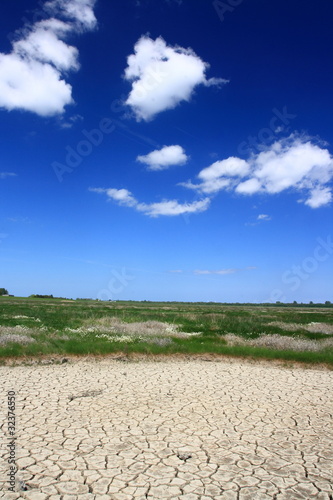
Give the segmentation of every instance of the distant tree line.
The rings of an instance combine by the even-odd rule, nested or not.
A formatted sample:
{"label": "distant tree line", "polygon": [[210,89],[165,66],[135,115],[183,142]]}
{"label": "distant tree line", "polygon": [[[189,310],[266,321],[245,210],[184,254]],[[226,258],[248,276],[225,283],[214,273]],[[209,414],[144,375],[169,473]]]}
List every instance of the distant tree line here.
{"label": "distant tree line", "polygon": [[0,296],[4,295],[8,295],[8,290],[4,288],[0,288]]}
{"label": "distant tree line", "polygon": [[[205,302],[199,301],[195,302],[169,301],[133,300],[122,300],[118,299],[111,302],[128,303],[132,303],[139,302],[137,303],[168,304],[174,304],[176,305],[180,303],[182,304],[210,306],[219,306],[223,305],[228,306],[236,306],[267,307],[319,307],[332,306],[333,304],[332,302],[328,300],[323,303],[314,303],[312,300],[307,303],[299,302],[295,301],[287,303],[287,302],[276,301],[275,303],[269,302],[256,303],[250,302],[225,302],[209,301]],[[81,299],[84,300],[94,300],[92,299]]]}
{"label": "distant tree line", "polygon": [[54,298],[52,294],[50,295],[34,294],[33,294],[28,297],[30,298],[46,298],[51,299],[49,298]]}

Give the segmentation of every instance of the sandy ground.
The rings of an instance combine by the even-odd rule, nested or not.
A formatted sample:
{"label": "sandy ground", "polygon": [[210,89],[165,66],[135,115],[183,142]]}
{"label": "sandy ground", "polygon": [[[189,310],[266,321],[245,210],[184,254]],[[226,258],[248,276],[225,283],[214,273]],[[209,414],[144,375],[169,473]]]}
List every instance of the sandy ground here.
{"label": "sandy ground", "polygon": [[[41,500],[104,499],[127,500],[131,499],[236,500],[257,500],[333,499],[332,404],[333,371],[226,360],[190,360],[130,361],[107,359],[70,360],[64,364],[0,367],[2,436],[1,485],[0,498]],[[15,458],[17,466],[15,493],[9,492],[9,466],[6,447],[10,441],[7,422],[7,391],[16,392]]]}

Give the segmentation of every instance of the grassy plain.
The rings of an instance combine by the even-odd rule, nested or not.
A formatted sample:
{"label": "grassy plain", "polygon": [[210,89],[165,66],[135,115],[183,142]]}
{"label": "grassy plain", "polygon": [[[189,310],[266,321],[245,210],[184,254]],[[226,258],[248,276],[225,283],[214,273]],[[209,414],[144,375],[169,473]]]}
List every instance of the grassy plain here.
{"label": "grassy plain", "polygon": [[197,303],[187,303],[127,302],[123,301],[105,302],[90,300],[45,299],[33,298],[0,297],[0,362],[9,357],[23,358],[50,355],[78,355],[119,353],[172,354],[178,353],[189,354],[212,353],[233,356],[287,360],[310,363],[323,363],[333,368],[333,306],[276,305]]}

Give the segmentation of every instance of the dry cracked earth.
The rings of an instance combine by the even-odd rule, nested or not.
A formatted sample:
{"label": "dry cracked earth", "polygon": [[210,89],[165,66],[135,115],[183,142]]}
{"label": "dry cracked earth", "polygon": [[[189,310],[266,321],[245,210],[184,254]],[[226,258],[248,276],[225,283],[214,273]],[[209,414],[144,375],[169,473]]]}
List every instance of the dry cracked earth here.
{"label": "dry cracked earth", "polygon": [[[3,438],[1,468],[2,480],[0,498],[40,500],[108,499],[121,500],[139,499],[228,500],[260,500],[333,499],[332,446],[332,398],[333,372],[317,369],[308,369],[221,359],[212,361],[198,360],[127,361],[83,359],[70,361],[64,364],[0,367],[2,397],[1,418]],[[8,491],[8,462],[5,448],[8,441],[6,398],[9,390],[16,391],[16,492]]]}

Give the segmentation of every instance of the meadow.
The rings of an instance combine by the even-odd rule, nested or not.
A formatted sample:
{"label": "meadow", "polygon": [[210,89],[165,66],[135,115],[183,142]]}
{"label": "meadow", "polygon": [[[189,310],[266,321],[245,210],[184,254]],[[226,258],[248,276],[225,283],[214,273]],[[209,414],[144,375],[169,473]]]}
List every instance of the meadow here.
{"label": "meadow", "polygon": [[321,363],[333,368],[333,305],[240,304],[153,302],[77,300],[50,298],[34,298],[0,297],[0,363],[5,363],[7,358],[39,358],[47,356],[86,355],[99,355],[117,353],[129,356],[133,353],[154,354],[215,354],[240,357],[275,359],[315,364]]}

